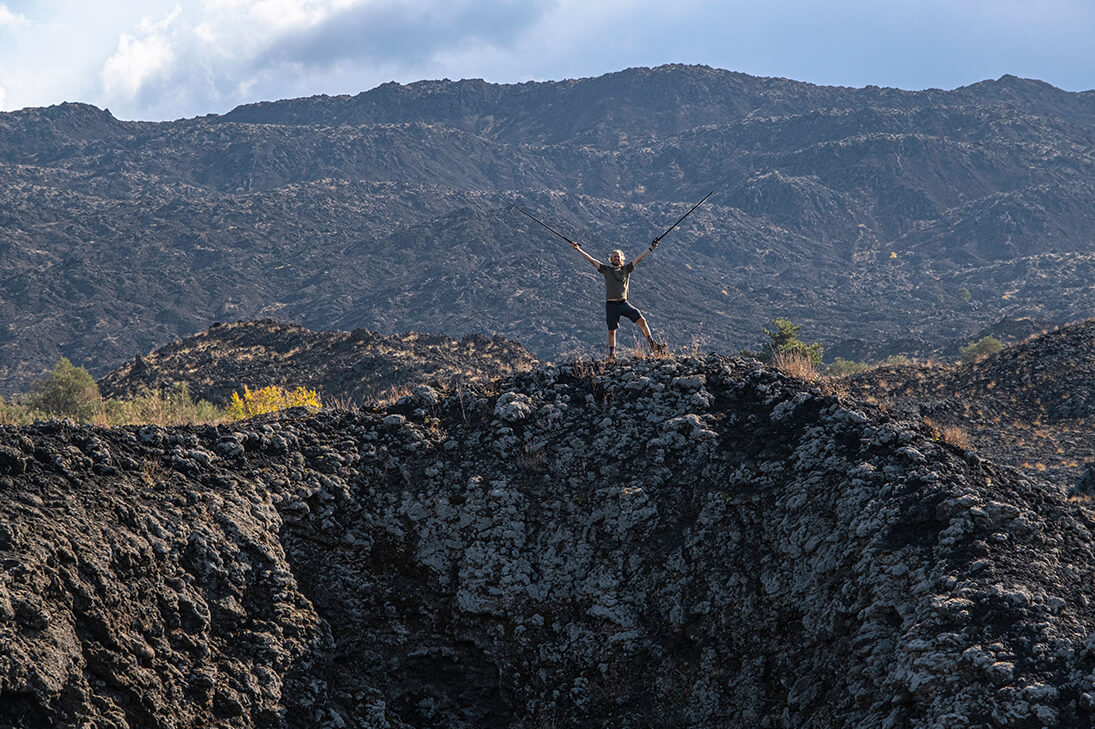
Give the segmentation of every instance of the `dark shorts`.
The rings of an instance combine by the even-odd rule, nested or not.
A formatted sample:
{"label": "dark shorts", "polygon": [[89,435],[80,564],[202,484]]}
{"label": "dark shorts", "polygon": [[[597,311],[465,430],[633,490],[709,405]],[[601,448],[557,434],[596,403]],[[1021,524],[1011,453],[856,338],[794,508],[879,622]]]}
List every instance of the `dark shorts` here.
{"label": "dark shorts", "polygon": [[606,301],[606,322],[609,330],[616,330],[621,316],[628,318],[633,322],[637,322],[642,316],[639,310],[629,304],[625,299],[621,301]]}

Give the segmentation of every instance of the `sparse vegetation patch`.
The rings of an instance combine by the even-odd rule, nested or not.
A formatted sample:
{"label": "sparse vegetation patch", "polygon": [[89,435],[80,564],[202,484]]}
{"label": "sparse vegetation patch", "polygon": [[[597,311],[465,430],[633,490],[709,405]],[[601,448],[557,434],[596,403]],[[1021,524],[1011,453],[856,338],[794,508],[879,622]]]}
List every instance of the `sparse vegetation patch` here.
{"label": "sparse vegetation patch", "polygon": [[970,363],[997,352],[1003,349],[1003,343],[997,338],[990,336],[986,336],[976,342],[972,342],[960,349],[960,358],[962,363]]}
{"label": "sparse vegetation patch", "polygon": [[321,398],[316,391],[301,387],[290,390],[272,384],[252,392],[246,385],[242,397],[235,392],[225,412],[232,418],[238,420],[297,407],[305,407],[317,409],[322,407]]}

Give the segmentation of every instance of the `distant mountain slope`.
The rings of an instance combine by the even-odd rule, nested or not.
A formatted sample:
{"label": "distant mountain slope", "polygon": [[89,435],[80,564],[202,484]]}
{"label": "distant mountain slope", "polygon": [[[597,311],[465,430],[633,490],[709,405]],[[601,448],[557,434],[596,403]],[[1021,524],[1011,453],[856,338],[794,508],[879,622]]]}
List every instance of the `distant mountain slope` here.
{"label": "distant mountain slope", "polygon": [[351,332],[313,332],[298,326],[268,320],[215,325],[210,329],[130,361],[98,381],[104,396],[132,396],[144,390],[156,391],[186,382],[192,396],[223,405],[245,386],[256,389],[270,385],[316,389],[327,403],[365,404],[411,392],[416,385],[433,384],[467,386],[529,368],[537,361],[522,346],[498,337],[470,336],[458,341],[442,336],[411,333],[385,335],[363,330]]}
{"label": "distant mountain slope", "polygon": [[833,88],[677,64],[567,81],[505,85],[473,81],[388,84],[352,97],[317,97],[243,106],[227,114],[165,123],[126,122],[79,103],[0,115],[0,393],[24,389],[62,354],[102,375],[131,356],[225,320],[289,319],[314,329],[498,334],[523,343],[542,358],[603,348],[599,278],[561,242],[508,207],[517,200],[602,257],[618,246],[633,256],[706,192],[717,193],[638,270],[634,301],[672,344],[731,351],[756,344],[761,328],[775,316],[789,316],[824,342],[829,356],[880,357],[897,352],[930,354],[1009,315],[1063,322],[1090,316],[1095,293],[1095,93],[1069,93],[1036,81],[1007,77],[951,91]]}

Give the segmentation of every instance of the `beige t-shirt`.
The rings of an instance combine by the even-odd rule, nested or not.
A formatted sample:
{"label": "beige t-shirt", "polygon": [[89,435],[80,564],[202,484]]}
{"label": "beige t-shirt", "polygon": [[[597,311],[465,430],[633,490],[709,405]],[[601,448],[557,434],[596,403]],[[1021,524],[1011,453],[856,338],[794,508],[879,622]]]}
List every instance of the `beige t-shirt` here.
{"label": "beige t-shirt", "polygon": [[620,267],[613,267],[607,264],[602,264],[597,270],[605,277],[606,287],[606,300],[628,299],[629,277],[634,270],[634,262],[630,262]]}

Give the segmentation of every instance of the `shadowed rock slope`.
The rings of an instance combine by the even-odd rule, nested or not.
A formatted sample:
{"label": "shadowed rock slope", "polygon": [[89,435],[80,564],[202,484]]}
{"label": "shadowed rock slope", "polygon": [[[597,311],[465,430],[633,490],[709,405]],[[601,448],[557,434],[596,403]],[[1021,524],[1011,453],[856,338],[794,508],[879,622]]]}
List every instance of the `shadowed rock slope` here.
{"label": "shadowed rock slope", "polygon": [[940,427],[952,426],[963,430],[978,453],[999,462],[1011,464],[1041,478],[1047,478],[1063,487],[1069,487],[1082,478],[1090,463],[1095,462],[1095,320],[1085,320],[1040,333],[975,362],[951,366],[917,365],[878,368],[849,378],[849,391],[858,398],[871,399],[907,416],[926,418]]}
{"label": "shadowed rock slope", "polygon": [[217,427],[96,429],[61,423],[0,429],[0,633],[0,725],[27,727],[494,727],[1076,727],[1091,722],[1095,640],[1093,514],[1037,481],[934,440],[923,425],[811,390],[751,361],[712,357],[630,361],[606,370],[586,364],[540,367],[474,393],[451,394],[423,389],[393,410],[286,416]]}
{"label": "shadowed rock slope", "polygon": [[381,334],[364,330],[349,332],[313,332],[299,325],[264,320],[216,325],[189,338],[166,345],[145,356],[138,356],[97,382],[106,397],[130,397],[146,390],[158,391],[186,382],[192,395],[222,405],[230,400],[232,393],[272,385],[316,389],[327,402],[363,404],[404,394],[420,384],[470,383],[499,377],[531,366],[537,360],[519,344],[500,338],[473,334],[458,340],[443,336],[417,333]]}

